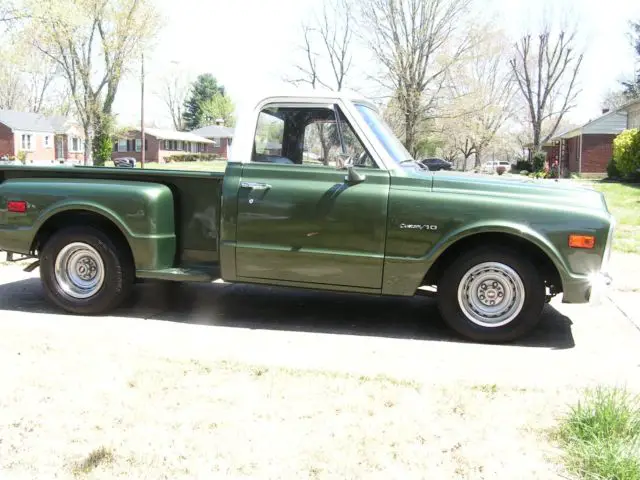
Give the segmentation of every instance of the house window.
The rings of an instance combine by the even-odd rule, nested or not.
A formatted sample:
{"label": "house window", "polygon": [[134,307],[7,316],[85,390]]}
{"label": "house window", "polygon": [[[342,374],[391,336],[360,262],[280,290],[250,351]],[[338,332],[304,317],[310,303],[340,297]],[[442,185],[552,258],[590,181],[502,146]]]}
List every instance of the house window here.
{"label": "house window", "polygon": [[141,152],[142,148],[142,139],[135,139],[135,151],[137,152]]}
{"label": "house window", "polygon": [[127,139],[119,139],[118,142],[118,147],[117,151],[120,152],[126,152],[127,150]]}
{"label": "house window", "polygon": [[212,138],[212,139],[214,143],[214,147],[219,148],[220,146],[220,138]]}
{"label": "house window", "polygon": [[44,147],[47,148],[51,148],[50,136],[49,135],[45,135],[44,138]]}
{"label": "house window", "polygon": [[82,139],[78,137],[71,137],[71,146],[70,151],[73,152],[82,152],[83,148],[82,141]]}
{"label": "house window", "polygon": [[24,150],[32,150],[32,135],[30,134],[22,134],[21,139],[21,149]]}

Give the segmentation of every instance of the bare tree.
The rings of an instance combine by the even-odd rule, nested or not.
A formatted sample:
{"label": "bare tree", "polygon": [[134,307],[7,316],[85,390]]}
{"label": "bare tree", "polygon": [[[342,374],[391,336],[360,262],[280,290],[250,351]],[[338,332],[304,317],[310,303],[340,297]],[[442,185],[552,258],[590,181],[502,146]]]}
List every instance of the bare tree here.
{"label": "bare tree", "polygon": [[[534,151],[538,151],[542,145],[554,135],[565,114],[574,106],[578,92],[576,82],[584,54],[577,53],[575,48],[576,32],[563,30],[557,35],[553,35],[548,24],[535,39],[529,34],[515,44],[515,54],[510,63],[521,94],[527,106]],[[545,121],[549,121],[551,127],[544,129]]]}
{"label": "bare tree", "polygon": [[57,107],[57,99],[52,96],[54,83],[58,77],[55,63],[45,57],[28,42],[22,39],[9,36],[9,40],[0,53],[0,108],[23,110],[38,113],[53,110]]}
{"label": "bare tree", "polygon": [[467,123],[468,131],[473,140],[475,160],[475,168],[480,166],[483,151],[488,147],[495,137],[498,131],[513,114],[515,109],[513,103],[516,92],[516,86],[513,73],[505,60],[506,46],[506,38],[498,32],[488,32],[482,41],[476,43],[473,48],[471,61],[461,64],[463,71],[454,83],[454,91],[458,84],[466,85],[463,79],[467,78],[465,93],[472,97],[475,106],[468,115]]}
{"label": "bare tree", "polygon": [[185,125],[183,117],[184,105],[189,93],[189,83],[179,75],[168,75],[162,80],[160,92],[158,94],[167,108],[171,117],[175,129],[179,131],[185,130]]}
{"label": "bare tree", "polygon": [[[352,57],[351,50],[353,34],[353,12],[348,0],[324,0],[321,16],[315,16],[312,22],[302,24],[303,43],[301,50],[304,54],[302,60],[293,65],[298,75],[286,80],[294,85],[307,84],[313,89],[319,86],[332,90],[341,91],[344,87],[352,65]],[[323,122],[316,123],[317,134],[321,149],[321,158],[323,163],[328,163],[329,142],[328,133]]]}
{"label": "bare tree", "polygon": [[437,104],[439,94],[443,87],[447,70],[461,59],[472,43],[463,21],[472,0],[362,0],[361,16],[367,42],[383,69],[381,84],[392,92],[403,116],[404,144],[410,152],[415,153],[419,123],[432,113]]}
{"label": "bare tree", "polygon": [[15,65],[9,62],[0,61],[0,109],[17,110],[21,110],[26,108],[26,92],[21,70]]}
{"label": "bare tree", "polygon": [[614,110],[629,102],[630,98],[626,92],[622,91],[608,90],[602,98],[601,105],[602,110]]}
{"label": "bare tree", "polygon": [[[303,44],[300,48],[304,55],[302,60],[294,64],[294,68],[299,74],[293,78],[288,78],[287,81],[295,85],[308,84],[314,89],[319,86],[338,91],[343,89],[352,66],[352,55],[351,51],[353,36],[353,12],[349,0],[324,0],[321,16],[314,16],[311,22],[302,24]],[[325,78],[331,76],[331,80]]]}
{"label": "bare tree", "polygon": [[91,151],[90,128],[99,126],[99,118],[111,115],[112,106],[122,77],[133,62],[137,63],[140,53],[157,31],[158,17],[148,0],[25,0],[24,16],[28,19],[22,33],[32,39],[35,47],[57,64],[67,83],[86,136],[85,149],[85,162]]}

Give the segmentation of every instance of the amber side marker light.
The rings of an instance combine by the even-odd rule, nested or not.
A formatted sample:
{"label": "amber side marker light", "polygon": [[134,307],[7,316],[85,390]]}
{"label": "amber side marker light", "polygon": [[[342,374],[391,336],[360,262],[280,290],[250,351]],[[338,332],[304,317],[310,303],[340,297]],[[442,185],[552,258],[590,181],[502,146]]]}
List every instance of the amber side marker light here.
{"label": "amber side marker light", "polygon": [[585,235],[571,234],[569,237],[569,246],[572,248],[577,248],[590,249],[594,248],[595,244],[595,237],[591,235]]}
{"label": "amber side marker light", "polygon": [[8,201],[7,206],[7,208],[8,212],[15,213],[25,213],[27,210],[27,205],[26,201]]}

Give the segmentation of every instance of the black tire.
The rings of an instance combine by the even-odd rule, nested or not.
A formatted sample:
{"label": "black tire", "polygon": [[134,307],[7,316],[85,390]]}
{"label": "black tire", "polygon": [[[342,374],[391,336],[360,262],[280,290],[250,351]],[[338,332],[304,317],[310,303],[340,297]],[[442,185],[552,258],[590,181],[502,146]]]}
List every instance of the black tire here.
{"label": "black tire", "polygon": [[[62,309],[72,314],[93,315],[104,314],[118,307],[131,293],[135,275],[133,262],[127,245],[123,245],[122,241],[114,240],[100,230],[92,227],[78,227],[67,227],[55,233],[45,244],[40,256],[40,276],[46,295],[51,302]],[[73,242],[81,242],[87,244],[97,251],[103,263],[104,269],[104,278],[102,285],[96,293],[87,298],[76,298],[65,291],[58,282],[55,271],[56,258],[62,249]]]}
{"label": "black tire", "polygon": [[[438,307],[445,321],[450,327],[463,336],[474,341],[493,343],[500,343],[509,342],[521,337],[530,332],[538,324],[545,301],[545,288],[544,281],[537,269],[529,258],[510,249],[494,247],[478,247],[464,254],[451,263],[441,277],[438,283]],[[471,320],[464,312],[458,299],[458,289],[466,274],[471,268],[486,262],[496,262],[510,267],[520,278],[524,287],[524,302],[518,315],[506,324],[499,326],[484,326]]]}

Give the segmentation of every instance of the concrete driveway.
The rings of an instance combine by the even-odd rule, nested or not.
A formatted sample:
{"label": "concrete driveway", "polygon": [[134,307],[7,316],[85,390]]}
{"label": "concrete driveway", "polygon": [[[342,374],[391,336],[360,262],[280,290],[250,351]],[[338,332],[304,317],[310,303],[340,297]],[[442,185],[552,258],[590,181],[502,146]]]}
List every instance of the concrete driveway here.
{"label": "concrete driveway", "polygon": [[516,344],[503,346],[483,345],[461,341],[442,323],[433,298],[399,299],[236,285],[139,284],[129,304],[108,317],[81,317],[62,314],[46,302],[36,272],[28,274],[13,266],[0,269],[0,326],[3,332],[0,345],[43,344],[83,339],[104,349],[124,347],[157,355],[188,358],[195,355],[213,360],[231,360],[286,367],[318,369],[369,375],[384,374],[439,384],[494,384],[530,388],[580,387],[600,383],[640,386],[640,331],[611,301],[605,300],[602,305],[563,305],[557,298],[545,307],[543,319],[534,333]]}

